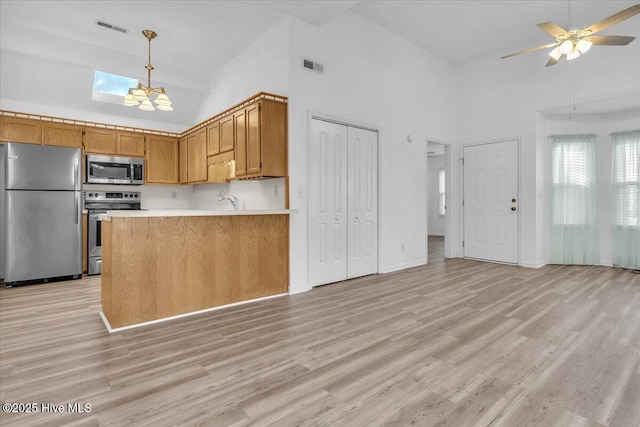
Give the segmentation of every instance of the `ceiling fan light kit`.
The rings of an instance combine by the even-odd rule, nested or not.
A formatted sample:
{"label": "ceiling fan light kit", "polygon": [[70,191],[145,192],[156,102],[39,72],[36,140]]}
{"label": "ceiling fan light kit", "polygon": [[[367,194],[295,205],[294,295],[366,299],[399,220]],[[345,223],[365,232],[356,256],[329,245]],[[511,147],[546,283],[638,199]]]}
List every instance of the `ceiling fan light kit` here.
{"label": "ceiling fan light kit", "polygon": [[636,37],[622,36],[594,36],[594,34],[632,17],[640,12],[640,4],[636,4],[581,30],[572,30],[568,31],[552,22],[546,22],[536,25],[541,29],[555,38],[555,42],[503,56],[502,59],[542,49],[554,47],[549,53],[550,58],[547,63],[546,67],[557,64],[565,55],[567,60],[573,60],[584,54],[590,49],[592,45],[617,46],[627,45],[633,41]]}
{"label": "ceiling fan light kit", "polygon": [[171,102],[163,87],[155,88],[151,87],[151,71],[155,68],[150,64],[151,50],[151,40],[157,36],[157,33],[151,30],[143,30],[142,33],[149,42],[148,55],[148,63],[145,67],[148,73],[148,85],[146,86],[139,82],[136,88],[130,88],[124,99],[124,106],[135,106],[144,111],[154,111],[156,108],[151,102],[150,97],[153,94],[158,94],[154,101],[158,110],[165,111],[172,111]]}

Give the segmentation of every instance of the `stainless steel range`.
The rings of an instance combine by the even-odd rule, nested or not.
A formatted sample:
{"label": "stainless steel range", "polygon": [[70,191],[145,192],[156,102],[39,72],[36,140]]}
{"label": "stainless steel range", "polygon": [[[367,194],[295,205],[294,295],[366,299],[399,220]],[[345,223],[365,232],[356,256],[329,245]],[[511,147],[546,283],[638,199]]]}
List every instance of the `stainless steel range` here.
{"label": "stainless steel range", "polygon": [[88,212],[88,229],[87,231],[88,251],[87,275],[97,275],[101,273],[101,221],[98,215],[106,213],[109,210],[139,210],[141,206],[141,193],[128,191],[124,192],[117,192],[84,190],[84,207]]}

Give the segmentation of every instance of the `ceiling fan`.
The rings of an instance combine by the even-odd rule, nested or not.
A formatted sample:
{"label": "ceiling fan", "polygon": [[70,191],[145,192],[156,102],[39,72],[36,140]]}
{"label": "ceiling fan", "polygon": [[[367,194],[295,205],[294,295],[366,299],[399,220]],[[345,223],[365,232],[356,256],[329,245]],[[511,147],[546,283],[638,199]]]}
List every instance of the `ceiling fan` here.
{"label": "ceiling fan", "polygon": [[568,31],[554,23],[548,22],[537,24],[538,27],[555,38],[555,42],[503,56],[502,59],[542,49],[554,47],[549,54],[550,58],[546,65],[548,67],[557,63],[566,55],[566,60],[572,60],[587,52],[593,44],[598,45],[626,45],[633,41],[636,37],[622,36],[595,36],[595,34],[607,28],[632,17],[640,12],[640,3],[614,14],[592,25],[581,30],[577,30],[573,29]]}

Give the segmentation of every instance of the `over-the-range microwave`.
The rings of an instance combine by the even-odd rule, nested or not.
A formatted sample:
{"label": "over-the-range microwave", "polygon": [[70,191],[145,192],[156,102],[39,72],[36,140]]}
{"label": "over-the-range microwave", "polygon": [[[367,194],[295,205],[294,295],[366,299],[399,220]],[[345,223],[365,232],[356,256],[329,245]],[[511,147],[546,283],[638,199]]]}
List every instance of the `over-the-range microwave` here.
{"label": "over-the-range microwave", "polygon": [[144,160],[140,158],[107,156],[88,154],[86,157],[86,183],[95,184],[110,184],[133,185],[140,185],[144,184]]}

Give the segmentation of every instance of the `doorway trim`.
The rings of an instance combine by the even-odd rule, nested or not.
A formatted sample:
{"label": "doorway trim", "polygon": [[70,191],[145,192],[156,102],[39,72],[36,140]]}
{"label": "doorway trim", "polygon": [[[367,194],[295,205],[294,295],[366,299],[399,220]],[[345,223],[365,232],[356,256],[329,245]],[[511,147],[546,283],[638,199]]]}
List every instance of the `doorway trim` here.
{"label": "doorway trim", "polygon": [[[427,230],[427,240],[429,231],[428,223],[429,221],[429,185],[428,146],[429,142],[439,144],[444,146],[445,152],[444,156],[445,170],[445,205],[446,209],[445,216],[444,241],[444,258],[451,258],[455,257],[451,240],[451,227],[455,222],[451,220],[453,215],[452,202],[452,178],[451,158],[452,144],[438,139],[427,137],[425,147],[425,169],[426,191],[425,197],[426,201],[425,229]],[[426,258],[428,263],[428,241]]]}

